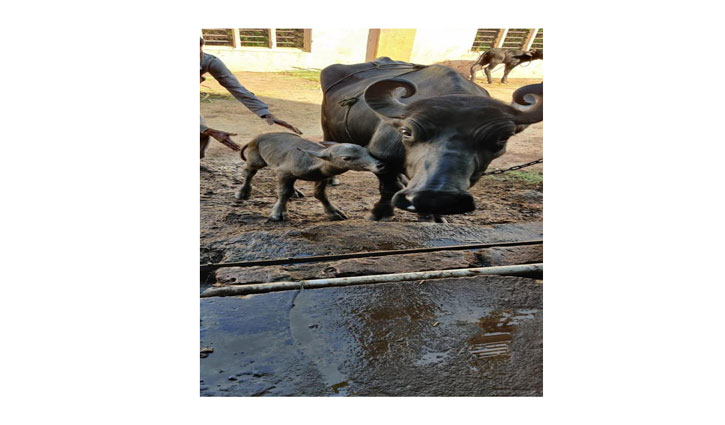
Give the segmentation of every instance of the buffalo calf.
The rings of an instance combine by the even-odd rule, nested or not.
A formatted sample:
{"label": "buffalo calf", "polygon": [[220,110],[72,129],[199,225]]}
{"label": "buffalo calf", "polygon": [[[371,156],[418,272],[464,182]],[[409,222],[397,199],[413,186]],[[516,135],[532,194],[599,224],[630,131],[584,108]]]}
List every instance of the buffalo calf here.
{"label": "buffalo calf", "polygon": [[296,180],[316,181],[314,195],[322,204],[329,217],[340,220],[347,218],[344,213],[330,203],[326,194],[326,187],[330,178],[350,170],[361,171],[369,171],[377,174],[383,171],[383,163],[371,156],[367,149],[357,145],[345,143],[325,142],[315,143],[290,133],[269,133],[258,136],[242,149],[241,157],[247,162],[242,174],[243,183],[237,195],[237,199],[249,199],[251,192],[251,180],[259,169],[269,166],[276,170],[278,177],[278,198],[269,217],[270,221],[282,221],[287,219],[286,203],[295,193],[294,184]]}
{"label": "buffalo calf", "polygon": [[492,84],[491,72],[502,62],[505,66],[504,72],[501,83],[508,83],[507,78],[512,69],[524,62],[530,62],[534,60],[543,60],[543,50],[535,50],[526,51],[513,49],[493,48],[483,53],[470,68],[470,80],[475,81],[476,68],[483,68],[487,78],[487,83]]}

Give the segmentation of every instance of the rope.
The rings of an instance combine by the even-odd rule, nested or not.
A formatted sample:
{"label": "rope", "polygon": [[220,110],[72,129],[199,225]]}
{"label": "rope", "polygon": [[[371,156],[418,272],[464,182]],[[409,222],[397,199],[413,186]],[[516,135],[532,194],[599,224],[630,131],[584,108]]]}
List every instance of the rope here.
{"label": "rope", "polygon": [[[339,101],[338,104],[343,107],[347,107],[344,119],[344,125],[346,133],[350,141],[357,144],[349,129],[348,122],[348,118],[353,105],[354,105],[365,92],[361,92],[353,96]],[[326,89],[325,93],[335,85],[344,80],[352,75],[362,72],[374,69],[409,69],[414,68],[410,71],[390,77],[395,78],[412,73],[427,67],[428,66],[411,64],[413,66],[399,67],[392,67],[384,68],[381,66],[377,66],[374,68],[370,68],[350,74],[337,81],[331,86]]]}
{"label": "rope", "polygon": [[[370,68],[365,69],[354,72],[345,76],[326,88],[323,92],[323,96],[332,88],[343,81],[356,74],[376,69],[381,69],[385,70],[390,69],[409,69],[413,68],[414,70],[409,72],[413,72],[423,68],[428,67],[426,65],[410,64],[403,65],[399,64],[388,64],[391,66],[385,66],[385,64],[380,65],[376,65]],[[398,76],[406,74],[406,73],[398,75]]]}
{"label": "rope", "polygon": [[339,102],[339,105],[344,107],[347,106],[347,109],[345,113],[344,121],[344,125],[346,133],[350,141],[354,142],[356,140],[352,136],[349,130],[348,123],[348,118],[353,105],[358,101],[362,93],[360,93],[354,97],[348,98],[343,100]]}
{"label": "rope", "polygon": [[540,159],[527,163],[514,166],[503,170],[499,169],[489,172],[485,172],[482,176],[493,175],[502,174],[506,172],[517,170],[519,169],[528,167],[543,162],[543,158],[540,158]]}

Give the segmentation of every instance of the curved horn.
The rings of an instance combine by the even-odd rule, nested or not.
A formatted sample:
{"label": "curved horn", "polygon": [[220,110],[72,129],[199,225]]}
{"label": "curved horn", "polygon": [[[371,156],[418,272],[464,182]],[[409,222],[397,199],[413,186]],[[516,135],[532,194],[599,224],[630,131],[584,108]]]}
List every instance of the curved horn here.
{"label": "curved horn", "polygon": [[524,86],[516,90],[512,95],[513,99],[512,106],[519,111],[516,121],[517,123],[528,124],[543,121],[543,83],[530,85]]}
{"label": "curved horn", "polygon": [[396,88],[404,88],[405,92],[400,98],[408,98],[415,94],[417,90],[416,86],[412,82],[402,79],[385,79],[372,84],[364,91],[364,97],[367,104],[376,112],[381,115],[391,118],[399,118],[403,116],[407,106],[399,101],[394,94]]}

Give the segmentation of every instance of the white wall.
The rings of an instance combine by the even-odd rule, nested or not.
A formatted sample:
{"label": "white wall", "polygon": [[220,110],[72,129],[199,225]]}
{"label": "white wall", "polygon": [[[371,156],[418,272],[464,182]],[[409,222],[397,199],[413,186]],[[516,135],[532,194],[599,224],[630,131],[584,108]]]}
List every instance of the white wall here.
{"label": "white wall", "polygon": [[[204,51],[220,58],[233,71],[275,72],[292,70],[296,67],[303,68],[316,68],[320,69],[332,64],[339,63],[351,64],[364,62],[367,48],[368,29],[320,29],[312,28],[311,33],[311,52],[304,52],[296,49],[242,48],[235,48],[220,46],[205,46]],[[470,50],[477,28],[419,28],[416,32],[410,61],[414,63],[429,64],[445,61],[475,60],[480,54]],[[534,61],[515,68],[509,76],[513,78],[543,78],[543,61]],[[501,64],[493,73],[494,78],[500,78],[504,72]],[[481,71],[478,78],[486,78]]]}
{"label": "white wall", "polygon": [[364,62],[367,47],[368,29],[313,29],[311,31],[311,52],[305,52],[295,49],[276,48],[278,49],[244,47],[236,49],[230,47],[204,46],[204,52],[217,56],[233,71],[275,72],[291,70],[296,67],[305,68],[323,68],[334,63],[345,63],[349,64]]}

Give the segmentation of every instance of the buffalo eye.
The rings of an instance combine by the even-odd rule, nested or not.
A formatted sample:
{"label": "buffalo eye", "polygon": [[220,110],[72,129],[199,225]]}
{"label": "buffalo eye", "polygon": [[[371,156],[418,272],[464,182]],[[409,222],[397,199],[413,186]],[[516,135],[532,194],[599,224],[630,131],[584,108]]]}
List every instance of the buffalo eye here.
{"label": "buffalo eye", "polygon": [[510,137],[514,136],[512,135],[506,135],[501,137],[498,142],[499,145],[505,145]]}
{"label": "buffalo eye", "polygon": [[400,127],[399,132],[405,137],[411,137],[412,135],[412,134],[411,130],[405,127]]}
{"label": "buffalo eye", "polygon": [[343,156],[341,159],[345,161],[351,161],[353,158],[349,156]]}

